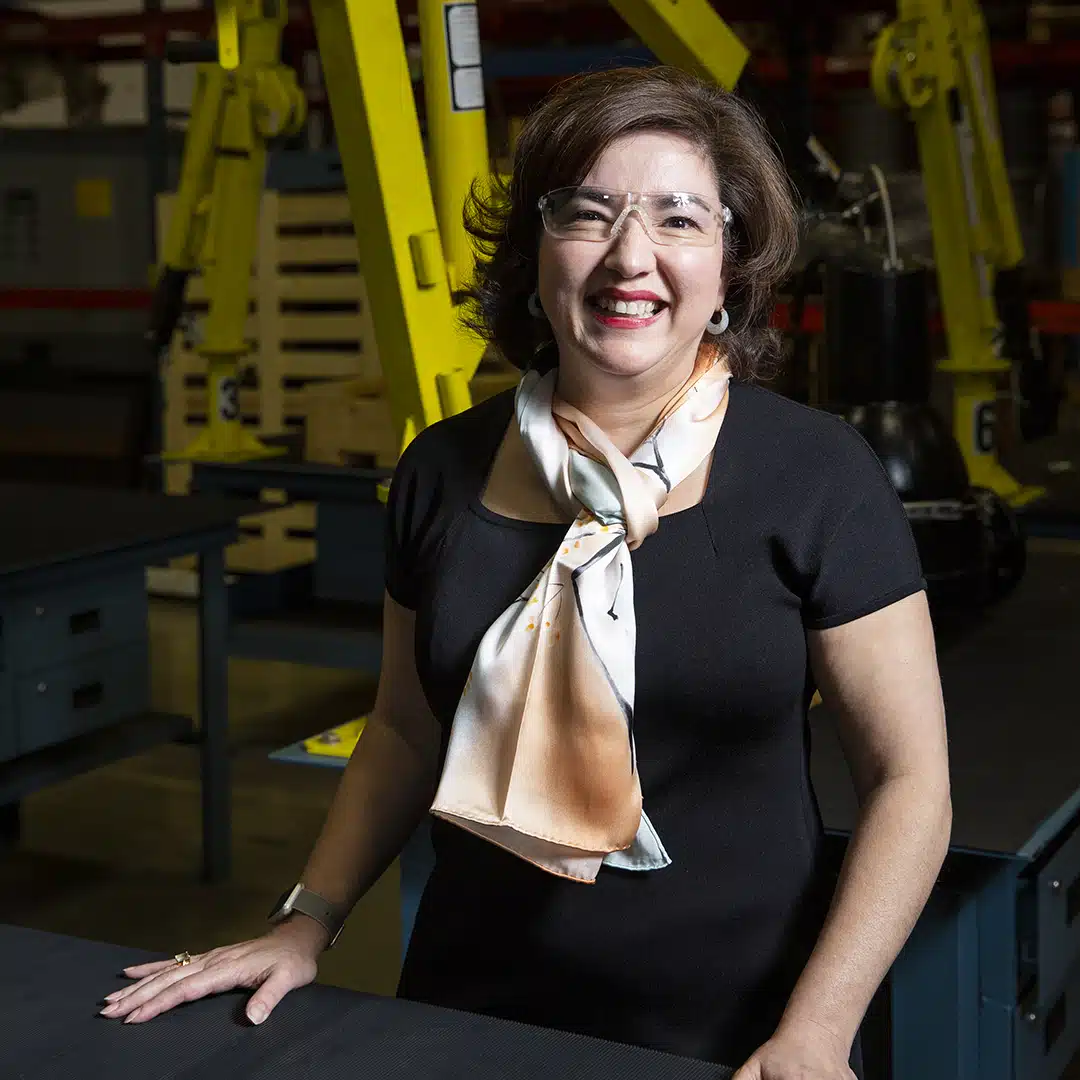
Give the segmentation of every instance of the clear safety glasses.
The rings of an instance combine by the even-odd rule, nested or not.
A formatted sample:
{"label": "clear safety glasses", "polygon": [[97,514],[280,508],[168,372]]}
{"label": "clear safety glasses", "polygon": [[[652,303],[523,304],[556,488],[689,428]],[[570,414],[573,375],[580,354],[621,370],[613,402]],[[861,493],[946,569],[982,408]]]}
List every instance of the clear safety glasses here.
{"label": "clear safety glasses", "polygon": [[731,211],[723,206],[716,208],[710,199],[692,193],[676,192],[651,192],[629,193],[604,188],[578,186],[557,189],[542,196],[538,203],[545,230],[559,239],[603,242],[613,238],[623,226],[631,212],[635,212],[650,239],[661,245],[711,246],[717,243],[724,227],[731,219]]}

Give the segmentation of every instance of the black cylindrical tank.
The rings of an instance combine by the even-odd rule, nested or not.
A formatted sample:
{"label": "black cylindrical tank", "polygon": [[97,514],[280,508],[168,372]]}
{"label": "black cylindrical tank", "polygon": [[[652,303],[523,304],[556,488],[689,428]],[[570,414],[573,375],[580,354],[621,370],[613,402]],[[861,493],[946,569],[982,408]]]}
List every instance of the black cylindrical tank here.
{"label": "black cylindrical tank", "polygon": [[890,271],[883,268],[880,257],[850,255],[827,263],[825,272],[826,348],[829,401],[839,405],[859,405],[879,402],[926,403],[930,399],[932,372],[928,319],[928,273],[923,267]]}
{"label": "black cylindrical tank", "polygon": [[929,404],[933,369],[928,328],[928,277],[925,269],[885,270],[880,254],[867,250],[827,261],[825,271],[825,331],[828,407],[844,416],[864,437],[880,459],[906,509],[919,552],[932,603],[937,608],[984,603],[1002,597],[1023,575],[1023,544],[1008,532],[1008,508],[988,501],[993,495],[972,490],[963,455],[949,426]]}

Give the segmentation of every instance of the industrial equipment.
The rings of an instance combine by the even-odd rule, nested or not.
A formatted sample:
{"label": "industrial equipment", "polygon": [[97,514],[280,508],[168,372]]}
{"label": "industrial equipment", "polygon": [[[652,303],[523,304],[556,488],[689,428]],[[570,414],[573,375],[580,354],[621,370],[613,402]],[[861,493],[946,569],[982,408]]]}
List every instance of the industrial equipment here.
{"label": "industrial equipment", "polygon": [[[471,183],[489,173],[475,2],[423,0],[420,7],[430,156],[426,160],[413,102],[396,5],[391,1],[355,5],[336,0],[313,0],[312,7],[324,77],[328,86],[369,301],[375,312],[386,394],[404,446],[416,431],[471,404],[468,383],[482,357],[483,343],[457,326],[451,294],[469,273],[472,255],[459,215]],[[181,316],[187,279],[198,268],[206,277],[210,311],[198,334],[198,350],[208,359],[209,425],[195,443],[172,460],[245,460],[276,454],[242,427],[239,416],[237,367],[248,348],[244,336],[267,141],[300,129],[306,104],[292,71],[280,63],[281,32],[288,17],[285,0],[218,0],[216,7],[219,55],[201,65],[177,198],[159,269],[148,343],[158,357],[167,349]]]}
{"label": "industrial equipment", "polygon": [[[287,20],[287,6],[272,1],[240,0],[238,4],[218,4],[218,39],[212,55],[199,69],[176,198],[164,243],[154,298],[149,341],[156,356],[166,351],[182,311],[188,278],[197,268],[205,276],[210,304],[205,322],[197,328],[198,352],[207,359],[210,402],[207,427],[185,452],[164,457],[173,460],[243,460],[280,454],[283,448],[267,446],[243,427],[239,418],[239,362],[250,351],[246,335],[251,268],[254,260],[268,140],[301,130],[306,116],[306,99],[292,70],[280,62],[282,31]],[[193,52],[173,46],[170,59],[190,59]],[[194,59],[205,55],[205,50],[195,50]]]}
{"label": "industrial equipment", "polygon": [[[984,484],[974,483],[955,433],[931,402],[933,363],[930,335],[930,277],[928,268],[899,248],[887,187],[881,170],[872,166],[868,192],[851,203],[857,212],[836,215],[844,224],[821,217],[825,254],[811,260],[796,278],[795,298],[799,309],[810,279],[820,270],[823,281],[825,316],[825,358],[820,405],[844,416],[874,448],[904,504],[918,546],[932,606],[975,605],[999,601],[1021,580],[1026,563],[1026,545],[1013,508],[1004,497]],[[874,194],[884,218],[883,238],[877,242],[857,222]]]}
{"label": "industrial equipment", "polygon": [[[880,34],[873,63],[873,88],[883,104],[907,110],[916,128],[935,243],[937,282],[948,338],[948,357],[939,367],[951,377],[954,393],[952,436],[926,413],[925,273],[901,266],[893,244],[880,273],[850,266],[830,269],[833,349],[847,374],[846,404],[866,411],[891,400],[906,401],[920,411],[925,450],[941,475],[955,474],[949,497],[964,500],[980,490],[1019,506],[1040,494],[1019,484],[1001,467],[996,454],[997,379],[1010,368],[1001,343],[1020,348],[1030,336],[1025,326],[1004,332],[993,293],[999,277],[1018,268],[1023,252],[1000,144],[983,22],[972,0],[950,5],[901,0],[897,20]],[[419,0],[429,156],[421,140],[395,0],[367,0],[363,7],[340,0],[312,0],[312,14],[377,335],[386,393],[401,447],[421,428],[470,405],[468,386],[483,346],[457,325],[452,306],[473,255],[459,214],[469,187],[489,175],[477,11],[475,0]],[[236,358],[242,354],[247,274],[266,137],[291,129],[303,114],[295,84],[276,62],[285,6],[218,0],[220,63],[203,68],[200,98],[189,136],[177,216],[167,243],[159,292],[158,347],[179,311],[178,288],[196,260],[209,270],[211,307],[202,349],[211,366],[212,426],[187,456],[243,458],[268,452],[240,428],[234,397]],[[679,66],[728,88],[749,88],[748,50],[705,0],[612,0],[612,5],[661,62]],[[842,171],[811,135],[795,170],[836,190]],[[1026,305],[1011,303],[1008,314],[1026,321]],[[883,320],[872,333],[865,320],[869,310]],[[844,322],[850,310],[858,310],[859,324]]]}
{"label": "industrial equipment", "polygon": [[[1030,340],[1026,298],[1013,302],[1022,280],[1018,272],[1024,252],[1003,154],[985,23],[975,0],[953,0],[949,4],[899,0],[897,20],[883,30],[876,43],[871,73],[873,92],[884,106],[906,110],[914,121],[934,242],[934,254],[949,354],[939,369],[952,376],[954,433],[964,455],[972,484],[992,490],[1019,507],[1042,494],[1040,489],[1020,486],[998,463],[995,452],[997,380],[1011,368],[1003,354],[1006,337],[1015,351],[1024,350]],[[1003,306],[1017,326],[1002,326],[994,286],[1002,285]]]}

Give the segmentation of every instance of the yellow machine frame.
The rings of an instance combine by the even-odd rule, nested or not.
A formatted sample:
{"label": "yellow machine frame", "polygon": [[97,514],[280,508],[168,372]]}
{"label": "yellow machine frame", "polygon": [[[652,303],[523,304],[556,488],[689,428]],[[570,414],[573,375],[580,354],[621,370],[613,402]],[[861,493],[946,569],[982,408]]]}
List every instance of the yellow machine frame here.
{"label": "yellow machine frame", "polygon": [[306,115],[306,99],[291,69],[280,63],[282,33],[288,17],[286,0],[244,0],[228,3],[218,3],[218,62],[200,64],[178,188],[164,242],[159,274],[202,272],[210,302],[207,318],[199,329],[197,351],[207,359],[208,424],[194,444],[181,453],[163,455],[166,460],[242,460],[276,455],[281,450],[264,445],[240,424],[238,399],[238,366],[250,349],[246,334],[251,270],[254,259],[268,139],[301,131]]}
{"label": "yellow machine frame", "polygon": [[876,43],[871,76],[874,93],[883,106],[906,110],[915,125],[933,238],[938,284],[948,344],[948,357],[938,367],[953,378],[954,434],[964,454],[972,484],[989,488],[1017,507],[1043,494],[1043,488],[1021,486],[997,461],[995,440],[998,382],[1011,365],[1001,354],[1002,333],[994,296],[995,271],[1017,267],[1025,255],[1002,148],[992,68],[984,19],[974,0],[950,0],[947,9],[942,0],[898,0],[898,19],[883,30]]}
{"label": "yellow machine frame", "polygon": [[[473,256],[460,214],[470,184],[489,175],[476,0],[418,0],[429,154],[425,158],[396,0],[310,0],[391,411],[403,448],[420,429],[471,404],[468,383],[481,359],[483,344],[458,327],[452,294],[465,280]],[[984,23],[972,0],[899,0],[898,19],[881,33],[875,53],[871,83],[883,105],[907,110],[916,127],[934,241],[938,280],[948,339],[948,358],[940,365],[954,383],[954,430],[974,484],[991,488],[1017,505],[1040,493],[1020,486],[998,463],[995,450],[997,380],[1010,366],[1000,353],[1000,330],[993,294],[994,270],[1019,264],[1023,250],[1002,153]],[[211,270],[211,311],[203,347],[222,401],[243,349],[239,328],[246,317],[248,274],[266,149],[249,119],[240,73],[254,71],[250,85],[293,89],[276,60],[283,15],[252,0],[234,9],[219,1],[219,41],[233,66],[204,71],[190,129],[176,217],[164,251],[164,265],[199,262]],[[736,87],[750,53],[706,0],[611,0],[612,5],[661,62],[688,69],[729,89]],[[197,453],[257,455],[266,449],[238,435],[239,421],[221,412]],[[219,150],[207,230],[192,229],[193,217],[204,202],[213,146]],[[221,157],[223,148],[239,146],[247,156],[244,170]],[[222,79],[239,88],[222,103]]]}

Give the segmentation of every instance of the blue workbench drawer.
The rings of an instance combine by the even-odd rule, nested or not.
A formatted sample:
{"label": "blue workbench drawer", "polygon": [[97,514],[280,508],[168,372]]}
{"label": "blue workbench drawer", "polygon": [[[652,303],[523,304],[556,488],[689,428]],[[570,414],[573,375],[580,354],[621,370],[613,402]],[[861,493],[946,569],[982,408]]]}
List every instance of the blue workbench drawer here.
{"label": "blue workbench drawer", "polygon": [[17,726],[12,693],[11,681],[8,675],[0,668],[0,763],[11,759],[17,752]]}
{"label": "blue workbench drawer", "polygon": [[1037,1003],[1044,1008],[1048,1008],[1080,961],[1080,829],[1074,829],[1062,845],[1038,869],[1034,876],[1036,924],[1036,975],[1038,987]]}
{"label": "blue workbench drawer", "polygon": [[1080,1046],[1080,963],[1068,973],[1049,1003],[1043,1007],[1033,1003],[1021,1006],[1016,1012],[1014,1020],[1014,1058],[1012,1075],[1019,1080],[1060,1080]]}
{"label": "blue workbench drawer", "polygon": [[119,575],[20,596],[0,602],[0,617],[3,627],[0,642],[1,666],[16,675],[44,670],[98,652],[147,639],[148,604],[144,571],[142,566]]}
{"label": "blue workbench drawer", "polygon": [[148,711],[150,700],[148,643],[143,642],[123,646],[19,677],[14,684],[14,700],[19,754],[26,754]]}

